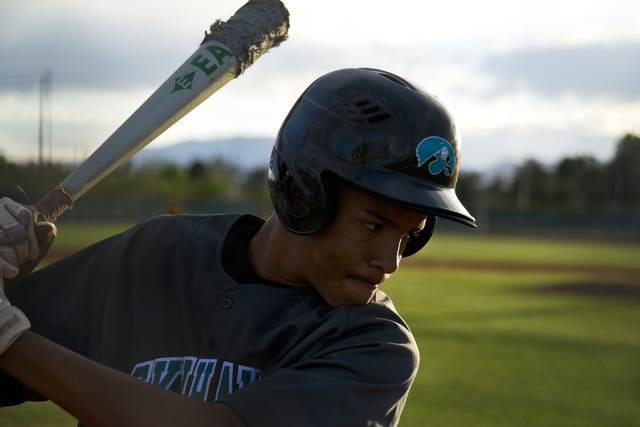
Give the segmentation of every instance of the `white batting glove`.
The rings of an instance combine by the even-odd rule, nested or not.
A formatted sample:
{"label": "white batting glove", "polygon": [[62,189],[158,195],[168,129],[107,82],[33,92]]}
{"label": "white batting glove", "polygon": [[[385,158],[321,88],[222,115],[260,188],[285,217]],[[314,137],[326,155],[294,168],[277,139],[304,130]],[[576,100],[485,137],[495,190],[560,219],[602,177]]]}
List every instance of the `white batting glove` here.
{"label": "white batting glove", "polygon": [[6,297],[4,291],[4,282],[2,276],[2,267],[0,264],[0,355],[2,355],[10,345],[31,326],[29,321],[22,311],[17,308],[12,306]]}
{"label": "white batting glove", "polygon": [[44,222],[35,223],[32,211],[28,208],[6,197],[0,200],[0,264],[5,279],[12,279],[18,276],[20,272],[20,267],[29,261],[33,264],[41,258],[42,249],[39,245],[38,236],[47,236],[48,245],[45,252],[53,241],[57,233],[57,229],[52,223]]}

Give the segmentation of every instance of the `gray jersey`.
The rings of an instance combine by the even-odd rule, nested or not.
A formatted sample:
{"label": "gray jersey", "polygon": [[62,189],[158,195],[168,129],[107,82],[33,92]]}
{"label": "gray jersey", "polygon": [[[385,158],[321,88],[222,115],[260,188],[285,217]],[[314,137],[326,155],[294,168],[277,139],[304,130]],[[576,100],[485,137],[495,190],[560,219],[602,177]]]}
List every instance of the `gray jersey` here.
{"label": "gray jersey", "polygon": [[[232,407],[249,426],[393,426],[397,423],[418,366],[418,350],[412,335],[386,295],[378,290],[370,305],[332,309],[312,287],[299,289],[258,284],[238,284],[223,269],[220,259],[226,236],[235,222],[248,216],[230,215],[205,216],[162,216],[147,221],[122,234],[89,247],[31,275],[7,292],[9,299],[31,319],[33,331],[96,361],[167,389],[207,401],[221,401]],[[6,377],[0,384],[0,396],[16,396],[19,392],[16,384]]]}

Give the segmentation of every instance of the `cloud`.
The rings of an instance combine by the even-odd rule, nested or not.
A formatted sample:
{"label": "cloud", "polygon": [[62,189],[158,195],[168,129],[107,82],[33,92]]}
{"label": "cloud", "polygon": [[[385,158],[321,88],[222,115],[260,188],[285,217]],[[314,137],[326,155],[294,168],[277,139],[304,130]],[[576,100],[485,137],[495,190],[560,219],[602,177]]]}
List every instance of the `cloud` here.
{"label": "cloud", "polygon": [[120,34],[93,34],[77,26],[75,22],[70,21],[68,25],[49,38],[35,34],[0,46],[0,57],[12,59],[0,65],[0,73],[5,76],[21,76],[25,82],[32,80],[36,81],[44,70],[52,70],[56,84],[79,86],[90,86],[95,88],[124,90],[160,82],[169,75],[197,48],[200,41],[199,35],[194,38],[190,52],[186,54],[168,43],[158,43],[150,37],[130,37]]}
{"label": "cloud", "polygon": [[602,162],[610,161],[614,153],[618,139],[605,134],[595,134],[586,132],[579,129],[566,129],[554,130],[535,127],[529,128],[513,127],[504,128],[483,132],[473,133],[463,136],[462,148],[461,171],[466,172],[475,171],[484,172],[491,171],[495,172],[506,165],[520,164],[528,159],[536,159],[544,165],[554,165],[562,158],[579,156],[584,155],[591,156]]}
{"label": "cloud", "polygon": [[[142,2],[116,5],[72,0],[62,0],[49,4],[41,4],[33,0],[26,0],[19,2],[8,2],[12,5],[0,15],[0,72],[0,91],[23,90],[31,90],[45,70],[52,70],[56,90],[68,86],[118,90],[126,90],[143,87],[157,87],[197,49],[204,36],[204,32],[218,15],[207,11],[211,8],[218,9],[220,1],[201,9],[202,13],[192,13],[205,2],[198,0],[190,0],[188,6],[182,7],[160,0],[145,8]],[[169,12],[173,7],[174,13]]]}
{"label": "cloud", "polygon": [[631,100],[640,98],[640,43],[627,43],[615,45],[593,45],[573,47],[555,47],[527,49],[490,57],[482,63],[480,70],[495,77],[500,92],[509,91],[522,86],[545,96],[555,96],[572,92],[584,97],[614,97],[620,99]]}

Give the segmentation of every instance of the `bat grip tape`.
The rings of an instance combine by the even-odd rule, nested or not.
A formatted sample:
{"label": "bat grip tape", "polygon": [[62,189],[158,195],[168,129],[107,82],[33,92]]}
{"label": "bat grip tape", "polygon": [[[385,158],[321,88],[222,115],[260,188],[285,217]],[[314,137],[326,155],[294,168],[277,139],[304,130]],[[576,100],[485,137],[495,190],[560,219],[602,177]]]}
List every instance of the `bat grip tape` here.
{"label": "bat grip tape", "polygon": [[74,200],[74,196],[72,192],[64,187],[58,186],[51,191],[32,207],[36,210],[35,215],[37,216],[36,221],[40,221],[53,222],[64,211],[72,207]]}

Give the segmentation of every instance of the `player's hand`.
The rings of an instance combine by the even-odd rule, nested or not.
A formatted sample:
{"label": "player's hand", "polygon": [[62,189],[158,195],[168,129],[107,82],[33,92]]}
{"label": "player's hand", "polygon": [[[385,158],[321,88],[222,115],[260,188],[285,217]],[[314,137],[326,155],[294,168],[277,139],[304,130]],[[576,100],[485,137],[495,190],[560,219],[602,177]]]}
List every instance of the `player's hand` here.
{"label": "player's hand", "polygon": [[11,279],[9,283],[15,283],[30,273],[46,254],[57,234],[57,229],[52,223],[44,222],[35,222],[32,210],[6,197],[0,200],[0,265],[4,279]]}
{"label": "player's hand", "polygon": [[4,292],[3,269],[1,264],[0,266],[0,355],[2,355],[9,346],[21,335],[30,328],[30,322],[21,310],[11,305]]}

